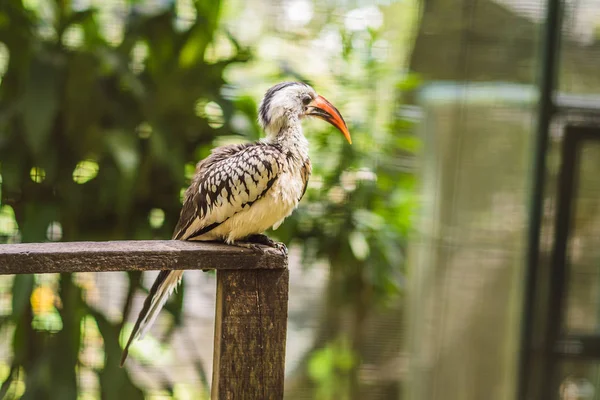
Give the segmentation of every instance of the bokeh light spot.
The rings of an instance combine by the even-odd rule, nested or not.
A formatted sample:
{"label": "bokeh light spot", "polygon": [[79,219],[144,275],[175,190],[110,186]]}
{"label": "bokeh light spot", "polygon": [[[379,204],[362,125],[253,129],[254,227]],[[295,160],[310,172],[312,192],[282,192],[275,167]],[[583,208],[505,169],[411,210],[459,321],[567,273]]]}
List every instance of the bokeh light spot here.
{"label": "bokeh light spot", "polygon": [[44,181],[46,176],[45,170],[43,168],[39,167],[32,167],[30,171],[30,177],[32,181],[36,183],[40,183]]}
{"label": "bokeh light spot", "polygon": [[163,210],[158,208],[154,208],[150,211],[149,216],[149,222],[151,227],[155,229],[156,229],[160,228],[163,224],[165,219],[165,214]]}
{"label": "bokeh light spot", "polygon": [[99,168],[98,163],[92,160],[84,160],[79,162],[73,172],[73,181],[79,184],[83,184],[93,179],[97,176]]}
{"label": "bokeh light spot", "polygon": [[83,44],[84,40],[84,32],[82,26],[79,24],[71,24],[64,32],[62,38],[62,42],[67,48],[72,49],[77,49]]}
{"label": "bokeh light spot", "polygon": [[54,221],[49,224],[46,232],[46,236],[49,241],[60,241],[62,238],[63,233],[62,230],[62,226],[59,221]]}

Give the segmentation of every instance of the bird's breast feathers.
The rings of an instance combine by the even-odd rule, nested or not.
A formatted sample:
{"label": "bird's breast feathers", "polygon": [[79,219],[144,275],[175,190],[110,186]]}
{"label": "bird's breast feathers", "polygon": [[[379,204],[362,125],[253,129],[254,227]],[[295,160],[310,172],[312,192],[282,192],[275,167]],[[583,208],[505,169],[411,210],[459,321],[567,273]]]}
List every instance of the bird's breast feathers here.
{"label": "bird's breast feathers", "polygon": [[206,237],[216,238],[223,238],[228,242],[233,242],[253,234],[261,233],[272,227],[276,229],[282,223],[285,218],[291,214],[298,204],[298,199],[302,189],[298,189],[299,185],[297,184],[296,179],[291,178],[288,173],[282,173],[273,186],[264,196],[249,207],[237,213],[209,233]]}
{"label": "bird's breast feathers", "polygon": [[279,149],[264,145],[254,145],[246,147],[238,146],[233,153],[224,150],[207,158],[198,165],[195,178],[187,192],[175,238],[191,240],[223,240],[233,242],[253,234],[261,233],[272,227],[277,228],[285,218],[291,214],[304,194],[310,170],[310,163],[308,159],[303,160],[283,154]]}

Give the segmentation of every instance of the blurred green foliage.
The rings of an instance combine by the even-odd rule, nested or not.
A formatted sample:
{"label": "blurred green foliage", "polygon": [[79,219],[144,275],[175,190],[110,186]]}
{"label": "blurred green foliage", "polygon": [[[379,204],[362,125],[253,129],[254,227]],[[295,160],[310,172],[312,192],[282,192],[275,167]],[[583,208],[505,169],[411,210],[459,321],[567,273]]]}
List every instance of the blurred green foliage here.
{"label": "blurred green foliage", "polygon": [[[75,10],[71,1],[40,2],[34,9],[18,0],[7,0],[0,3],[0,46],[6,67],[0,86],[0,163],[2,183],[3,238],[8,241],[82,240],[169,237],[180,209],[179,194],[184,185],[184,165],[198,161],[198,153],[210,145],[214,137],[224,132],[233,110],[233,104],[221,94],[224,67],[247,60],[249,53],[232,42],[235,52],[230,58],[211,63],[205,61],[205,52],[218,26],[220,6],[216,1],[195,1],[193,21],[181,29],[173,6],[147,11],[132,6],[126,15],[116,15],[113,28],[123,36],[115,45],[103,31],[98,9]],[[8,372],[3,374],[0,398],[64,399],[77,398],[77,372],[88,368],[98,375],[103,399],[142,399],[144,394],[131,381],[127,370],[118,368],[120,323],[114,323],[86,304],[81,287],[75,283],[72,275],[64,275],[56,280],[48,298],[53,312],[47,313],[46,321],[59,318],[59,325],[35,324],[39,316],[30,298],[40,283],[32,276],[16,276],[12,284],[12,312],[0,321],[3,336],[12,336],[13,359]],[[81,355],[82,324],[89,315],[94,319],[104,343],[105,359],[101,366],[87,365]],[[127,316],[133,292],[140,284],[140,274],[131,274],[131,286],[123,315]],[[181,291],[177,305],[170,308],[178,318],[182,295]]]}
{"label": "blurred green foliage", "polygon": [[337,399],[342,400],[351,398],[348,390],[350,386],[347,381],[348,379],[348,373],[356,363],[354,353],[347,340],[342,339],[337,341],[332,342],[325,347],[314,352],[308,366],[308,372],[311,378],[317,383],[317,387],[314,398],[318,400],[325,399]]}
{"label": "blurred green foliage", "polygon": [[[0,237],[5,241],[144,239],[169,237],[179,215],[181,191],[190,179],[195,162],[206,156],[212,146],[261,137],[256,121],[257,99],[247,94],[228,95],[227,68],[249,61],[251,52],[219,28],[220,2],[197,0],[185,16],[174,2],[152,9],[142,7],[143,2],[129,1],[123,15],[108,16],[100,9],[74,9],[74,1],[43,2],[7,0],[0,3],[0,62],[4,56],[6,71],[0,83],[0,173],[1,180]],[[338,26],[343,43],[334,83],[359,99],[367,117],[359,119],[345,113],[355,145],[349,146],[325,124],[312,124],[310,138],[314,170],[309,188],[299,210],[272,235],[302,250],[304,266],[323,259],[330,267],[326,297],[313,351],[306,355],[298,374],[317,399],[338,399],[341,392],[349,399],[368,398],[360,387],[359,370],[366,357],[369,338],[366,328],[369,318],[399,298],[403,275],[403,251],[415,205],[413,156],[419,145],[412,132],[413,121],[400,113],[403,92],[414,88],[420,81],[412,75],[395,78],[397,98],[380,108],[377,88],[389,65],[374,55],[382,30],[374,27],[359,33]],[[144,399],[144,389],[131,379],[127,369],[118,368],[122,322],[113,321],[86,302],[86,286],[74,274],[48,278],[16,276],[4,294],[12,292],[10,314],[0,316],[0,335],[12,338],[13,359],[7,371],[0,370],[0,398],[77,398],[82,373],[96,374],[102,399]],[[130,283],[122,315],[127,320],[135,290],[143,289],[139,272],[129,274]],[[209,48],[217,33],[228,41],[231,52],[227,57],[214,57]],[[100,360],[90,356],[82,335],[92,336],[105,349]],[[166,308],[179,323],[185,290],[180,290]],[[296,79],[299,74],[283,67],[270,80]],[[238,128],[233,122],[237,114],[251,122]],[[198,366],[199,378],[206,384],[205,372]],[[165,387],[171,397],[179,388]],[[294,384],[288,394],[294,399]],[[358,73],[362,79],[347,78]],[[344,110],[344,100],[336,105]]]}
{"label": "blurred green foliage", "polygon": [[[376,56],[378,41],[384,33],[385,26],[355,32],[342,25],[337,27],[343,40],[341,55],[331,87],[344,87],[347,98],[335,103],[342,110],[348,109],[349,100],[357,101],[361,105],[363,118],[344,115],[349,121],[354,144],[350,146],[344,145],[341,137],[330,130],[314,132],[311,125],[311,156],[313,160],[313,181],[319,181],[318,185],[310,184],[302,207],[274,233],[284,241],[299,244],[303,250],[304,265],[310,266],[318,260],[327,260],[330,275],[327,284],[324,305],[313,350],[305,358],[306,376],[295,381],[287,391],[287,398],[305,398],[304,385],[311,387],[310,397],[325,400],[372,398],[374,394],[360,376],[361,368],[368,362],[381,363],[395,357],[393,347],[396,336],[390,331],[375,335],[369,329],[387,307],[393,307],[392,313],[397,315],[404,275],[404,252],[417,202],[414,157],[420,144],[414,133],[415,118],[403,114],[404,95],[421,84],[417,75],[402,74],[392,79],[395,97],[388,101],[380,100],[381,79],[389,79],[389,61]],[[398,398],[400,389],[396,386],[387,391],[376,388],[385,398]],[[375,354],[370,341],[378,341],[387,352]]]}

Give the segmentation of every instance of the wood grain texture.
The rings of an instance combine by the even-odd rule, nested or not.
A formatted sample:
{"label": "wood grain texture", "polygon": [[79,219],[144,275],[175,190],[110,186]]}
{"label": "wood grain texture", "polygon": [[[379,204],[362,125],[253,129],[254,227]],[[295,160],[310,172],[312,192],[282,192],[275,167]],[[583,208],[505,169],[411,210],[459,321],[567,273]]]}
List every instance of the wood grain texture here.
{"label": "wood grain texture", "polygon": [[66,242],[9,244],[0,245],[0,275],[7,274],[55,273],[148,270],[225,269],[285,269],[287,265],[287,257],[277,250],[265,246],[262,251],[215,243],[191,242],[172,240],[155,240],[151,241]]}
{"label": "wood grain texture", "polygon": [[217,275],[217,292],[212,390],[211,400],[279,400],[283,398],[289,274],[287,269],[265,270],[248,271],[228,270],[218,270]]}

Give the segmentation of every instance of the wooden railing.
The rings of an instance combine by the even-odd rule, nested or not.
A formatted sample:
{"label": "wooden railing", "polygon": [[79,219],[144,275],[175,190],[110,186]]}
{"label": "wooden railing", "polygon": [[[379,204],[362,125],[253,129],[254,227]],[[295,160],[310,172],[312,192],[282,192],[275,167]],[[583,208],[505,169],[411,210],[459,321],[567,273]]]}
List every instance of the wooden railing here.
{"label": "wooden railing", "polygon": [[226,245],[175,241],[114,241],[110,242],[80,242],[12,244],[0,245],[0,274],[66,273],[77,272],[212,269],[217,270],[217,290],[211,399],[246,399],[250,400],[283,399],[283,392],[289,276],[287,266],[287,258],[280,251],[264,247],[264,252]]}

